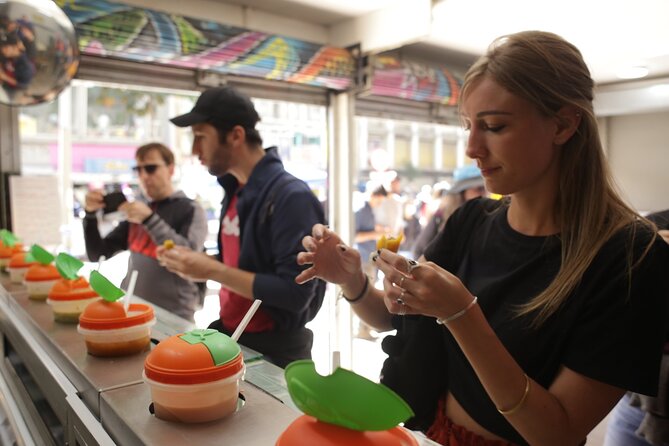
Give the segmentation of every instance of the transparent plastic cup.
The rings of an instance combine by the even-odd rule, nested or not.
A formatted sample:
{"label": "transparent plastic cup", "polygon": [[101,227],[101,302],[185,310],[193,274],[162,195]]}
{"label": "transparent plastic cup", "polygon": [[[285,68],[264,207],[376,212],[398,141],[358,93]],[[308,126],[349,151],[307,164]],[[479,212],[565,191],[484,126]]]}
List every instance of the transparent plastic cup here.
{"label": "transparent plastic cup", "polygon": [[195,384],[170,384],[158,382],[147,378],[144,372],[143,377],[150,387],[152,399],[154,406],[155,415],[163,420],[190,423],[206,422],[219,419],[234,413],[237,407],[240,382],[245,372],[245,365],[234,375],[215,381]]}

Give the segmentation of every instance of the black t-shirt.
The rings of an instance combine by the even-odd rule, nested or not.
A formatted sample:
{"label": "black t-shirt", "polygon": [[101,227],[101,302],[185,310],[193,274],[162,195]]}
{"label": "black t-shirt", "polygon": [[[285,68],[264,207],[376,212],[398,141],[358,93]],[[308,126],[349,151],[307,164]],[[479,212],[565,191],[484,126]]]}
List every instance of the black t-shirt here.
{"label": "black t-shirt", "polygon": [[657,225],[659,230],[669,229],[669,210],[664,210],[658,212],[652,213],[646,216],[646,218],[652,221]]}
{"label": "black t-shirt", "polygon": [[[426,258],[457,275],[472,294],[478,296],[479,304],[489,323],[509,352],[530,377],[548,389],[562,366],[596,380],[640,393],[653,394],[657,391],[659,364],[665,332],[669,283],[665,272],[669,264],[669,250],[661,239],[657,240],[641,263],[634,269],[630,280],[628,272],[630,231],[622,231],[605,244],[584,275],[580,284],[558,311],[538,329],[530,328],[530,316],[516,317],[513,309],[535,296],[551,282],[559,269],[561,253],[559,236],[529,237],[516,232],[508,224],[506,207],[499,202],[477,198],[465,204],[449,219],[445,228],[425,252]],[[446,328],[440,327],[441,343],[432,339],[429,343],[439,349],[423,366],[440,368],[445,385],[469,414],[486,429],[514,443],[527,444],[496,409],[461,350]],[[634,258],[638,259],[653,234],[640,228],[634,238]],[[439,395],[422,395],[416,414],[432,414]],[[392,361],[391,357],[384,366],[384,376],[391,372]],[[434,318],[422,317],[419,324],[434,324]],[[412,333],[398,329],[398,337],[411,337]],[[433,389],[439,387],[434,383],[423,383]],[[415,424],[422,427],[426,422]]]}

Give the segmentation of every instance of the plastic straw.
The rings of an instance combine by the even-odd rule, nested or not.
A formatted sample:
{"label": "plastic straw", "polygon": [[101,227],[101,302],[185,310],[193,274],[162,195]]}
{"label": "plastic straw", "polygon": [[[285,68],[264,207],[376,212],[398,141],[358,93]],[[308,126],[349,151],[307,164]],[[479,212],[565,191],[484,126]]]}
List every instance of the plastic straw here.
{"label": "plastic straw", "polygon": [[107,258],[103,255],[101,255],[98,260],[97,272],[98,270],[98,273],[100,269],[102,264],[106,259]]}
{"label": "plastic straw", "polygon": [[237,341],[243,332],[253,316],[262,302],[261,300],[256,299],[251,306],[231,337],[235,341]]}
{"label": "plastic straw", "polygon": [[128,289],[126,294],[124,298],[124,308],[127,315],[128,312],[131,298],[133,294],[138,274],[138,270],[133,270],[130,277]]}

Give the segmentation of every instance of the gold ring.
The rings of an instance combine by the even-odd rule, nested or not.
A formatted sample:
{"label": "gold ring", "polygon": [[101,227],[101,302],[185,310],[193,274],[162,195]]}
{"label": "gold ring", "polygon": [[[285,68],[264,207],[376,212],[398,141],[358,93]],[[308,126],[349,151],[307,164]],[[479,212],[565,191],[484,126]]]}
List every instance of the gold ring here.
{"label": "gold ring", "polygon": [[398,284],[399,287],[402,288],[403,288],[404,281],[406,278],[406,276],[402,275],[402,276]]}

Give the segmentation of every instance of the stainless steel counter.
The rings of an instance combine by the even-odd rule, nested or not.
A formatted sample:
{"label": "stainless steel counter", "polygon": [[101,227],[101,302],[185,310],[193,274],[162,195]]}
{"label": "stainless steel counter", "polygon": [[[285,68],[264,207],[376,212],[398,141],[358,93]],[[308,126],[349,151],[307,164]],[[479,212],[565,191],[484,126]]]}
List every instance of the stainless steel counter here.
{"label": "stainless steel counter", "polygon": [[281,406],[276,399],[247,382],[243,382],[240,389],[246,401],[237,412],[221,420],[198,424],[187,424],[163,421],[149,414],[150,394],[148,386],[144,384],[129,386],[105,392],[101,396],[101,416],[105,430],[116,433],[114,437],[119,444],[128,445],[154,444],[167,445],[223,445],[274,445],[281,432],[300,414]]}
{"label": "stainless steel counter", "polygon": [[[76,331],[76,325],[54,322],[51,307],[46,303],[29,299],[23,286],[10,283],[4,274],[0,280],[0,334],[3,338],[3,359],[0,370],[20,408],[29,431],[35,433],[35,444],[158,444],[162,446],[192,444],[206,445],[222,443],[240,445],[272,445],[284,429],[300,414],[293,406],[286,389],[282,369],[264,361],[258,353],[242,347],[247,367],[246,378],[240,388],[247,401],[236,413],[225,419],[203,424],[186,424],[165,422],[149,414],[150,392],[141,377],[147,352],[120,358],[98,358],[87,354],[83,337]],[[152,328],[152,338],[160,340],[192,328],[192,324],[154,306],[158,323]]]}

